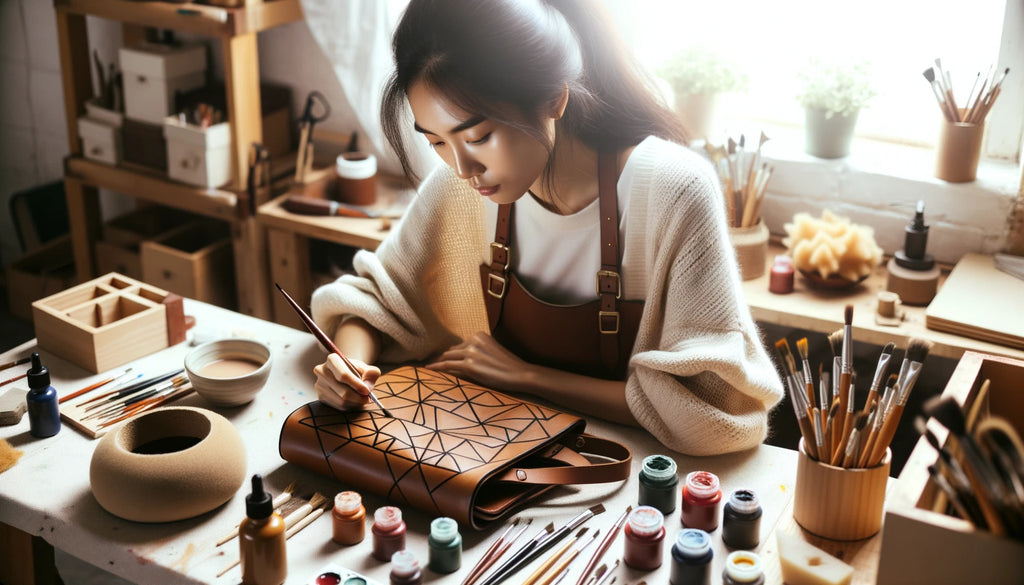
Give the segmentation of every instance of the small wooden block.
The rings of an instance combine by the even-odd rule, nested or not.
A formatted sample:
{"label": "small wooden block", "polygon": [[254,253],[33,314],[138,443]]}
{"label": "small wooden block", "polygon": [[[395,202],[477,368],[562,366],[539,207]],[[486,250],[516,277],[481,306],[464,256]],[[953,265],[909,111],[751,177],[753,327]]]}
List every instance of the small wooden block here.
{"label": "small wooden block", "polygon": [[186,325],[183,304],[183,298],[179,295],[172,293],[163,298],[161,302],[165,306],[167,327],[168,345],[171,346],[185,341],[187,328]]}
{"label": "small wooden block", "polygon": [[9,389],[0,396],[0,425],[7,426],[18,424],[27,409],[27,404],[26,395],[28,391],[23,388],[14,387]]}

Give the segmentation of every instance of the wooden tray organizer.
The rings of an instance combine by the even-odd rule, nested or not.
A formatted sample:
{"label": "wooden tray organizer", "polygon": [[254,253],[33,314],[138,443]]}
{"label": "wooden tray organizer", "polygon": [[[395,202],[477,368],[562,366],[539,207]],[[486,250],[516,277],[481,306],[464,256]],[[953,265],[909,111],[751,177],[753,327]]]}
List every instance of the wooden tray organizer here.
{"label": "wooden tray organizer", "polygon": [[117,273],[108,274],[34,302],[32,306],[35,333],[40,347],[93,373],[100,373],[178,343],[184,341],[186,328],[182,297]]}
{"label": "wooden tray organizer", "polygon": [[[1024,582],[1024,542],[994,536],[987,531],[977,530],[967,521],[931,510],[939,491],[931,480],[926,467],[936,462],[938,455],[922,436],[913,450],[899,477],[896,487],[890,494],[884,523],[877,584],[882,585],[905,583],[926,583],[933,585],[969,583],[1016,584]],[[967,351],[963,356],[943,392],[943,396],[953,396],[965,408],[971,407],[984,380],[991,380],[986,404],[982,405],[983,410],[1006,419],[1020,434],[1024,434],[1024,361]],[[946,440],[945,429],[933,422],[930,426],[941,442]]]}

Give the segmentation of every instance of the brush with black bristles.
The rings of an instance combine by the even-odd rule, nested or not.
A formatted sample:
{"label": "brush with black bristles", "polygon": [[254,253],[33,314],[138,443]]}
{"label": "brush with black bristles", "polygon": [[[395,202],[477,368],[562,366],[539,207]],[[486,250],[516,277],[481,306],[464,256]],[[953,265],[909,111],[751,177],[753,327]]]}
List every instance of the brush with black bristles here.
{"label": "brush with black bristles", "polygon": [[844,329],[839,329],[828,335],[828,341],[833,356],[831,378],[832,383],[831,390],[832,397],[830,401],[837,399],[839,394],[839,384],[841,375],[842,363],[842,348],[844,336]]}
{"label": "brush with black bristles", "polygon": [[905,404],[908,396],[915,384],[920,374],[921,369],[926,358],[929,353],[933,343],[927,340],[919,338],[911,338],[908,343],[906,355],[902,365],[897,383],[900,389],[900,393],[896,402]]}
{"label": "brush with black bristles", "polygon": [[782,338],[775,343],[776,350],[779,354],[786,372],[786,382],[791,394],[794,392],[804,392],[803,387],[799,382],[794,358],[786,338]]}
{"label": "brush with black bristles", "polygon": [[[945,494],[958,510],[962,518],[969,521],[980,529],[987,529],[987,524],[974,495],[969,481],[957,458],[952,455],[949,450],[939,443],[938,439],[932,431],[928,428],[926,420],[922,415],[914,418],[914,429],[923,436],[931,447],[937,451],[940,457],[935,466],[941,473],[953,491],[952,495],[943,490]],[[938,511],[933,505],[933,511]]]}
{"label": "brush with black bristles", "polygon": [[966,418],[960,406],[953,397],[946,397],[939,395],[931,398],[925,402],[922,409],[925,414],[933,418],[949,430],[950,434],[956,438],[960,448],[961,462],[991,533],[1000,537],[1006,535],[1006,526],[1002,516],[1005,511],[1005,495],[997,473],[993,470],[971,434],[966,430]]}
{"label": "brush with black bristles", "polygon": [[884,410],[884,417],[880,431],[876,434],[870,457],[867,466],[877,465],[881,460],[898,427],[899,421],[910,394],[919,376],[925,360],[933,344],[930,341],[918,338],[911,338],[908,344],[907,351],[892,391],[887,390],[883,400]]}
{"label": "brush with black bristles", "polygon": [[839,387],[840,412],[844,419],[841,427],[843,436],[848,433],[852,420],[853,401],[852,397],[853,391],[852,377],[853,373],[853,346],[852,331],[853,305],[847,304],[844,310],[844,321],[842,345],[840,382]]}
{"label": "brush with black bristles", "polygon": [[890,374],[886,383],[885,388],[877,402],[875,412],[871,426],[871,430],[862,450],[857,466],[862,468],[867,467],[875,445],[881,433],[881,429],[884,423],[887,409],[887,404],[893,400],[894,392],[894,386],[898,376],[895,374]]}
{"label": "brush with black bristles", "polygon": [[[536,556],[532,554],[537,551],[541,542],[553,533],[554,527],[553,523],[549,523],[531,539],[519,548],[484,581],[482,585],[491,585],[503,581],[528,563]],[[541,553],[537,552],[537,556]]]}

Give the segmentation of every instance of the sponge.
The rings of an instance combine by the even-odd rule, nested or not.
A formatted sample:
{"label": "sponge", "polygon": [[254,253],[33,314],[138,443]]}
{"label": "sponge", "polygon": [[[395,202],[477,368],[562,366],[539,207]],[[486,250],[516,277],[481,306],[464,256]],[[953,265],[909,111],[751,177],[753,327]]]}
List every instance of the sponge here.
{"label": "sponge", "polygon": [[0,439],[0,473],[1,473],[14,466],[23,453],[21,450],[16,449],[5,439]]}
{"label": "sponge", "polygon": [[4,393],[0,394],[0,425],[7,426],[19,423],[27,408],[26,389],[14,387]]}
{"label": "sponge", "polygon": [[787,585],[848,585],[852,581],[853,567],[798,537],[780,532],[776,534],[776,538],[783,580]]}

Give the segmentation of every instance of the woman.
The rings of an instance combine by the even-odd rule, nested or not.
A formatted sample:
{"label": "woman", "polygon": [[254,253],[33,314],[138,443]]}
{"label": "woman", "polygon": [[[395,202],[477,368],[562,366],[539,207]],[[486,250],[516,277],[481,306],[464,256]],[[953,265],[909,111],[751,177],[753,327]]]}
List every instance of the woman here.
{"label": "woman", "polygon": [[361,406],[380,372],[372,363],[428,360],[428,366],[500,390],[528,393],[611,421],[642,425],[670,448],[689,454],[714,454],[755,447],[767,433],[767,412],[781,397],[782,387],[744,303],[721,204],[722,197],[710,165],[681,145],[686,137],[675,116],[657,101],[614,34],[596,0],[411,0],[393,38],[396,69],[386,86],[382,112],[385,134],[411,177],[402,135],[406,102],[412,111],[412,125],[445,163],[429,174],[399,228],[374,253],[360,252],[353,261],[356,272],[314,292],[313,317],[335,336],[338,347],[366,373],[360,381],[333,355],[316,369],[318,398],[341,409]]}

